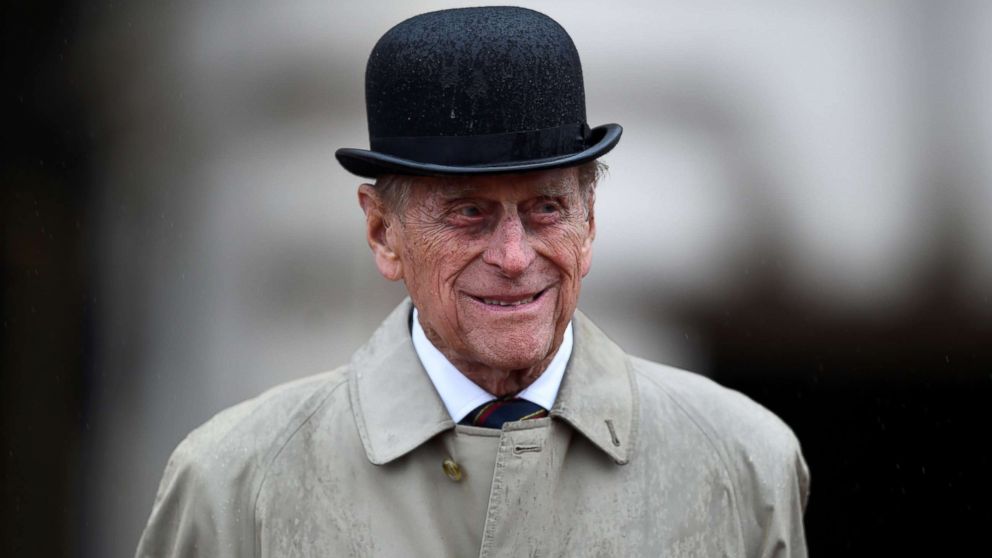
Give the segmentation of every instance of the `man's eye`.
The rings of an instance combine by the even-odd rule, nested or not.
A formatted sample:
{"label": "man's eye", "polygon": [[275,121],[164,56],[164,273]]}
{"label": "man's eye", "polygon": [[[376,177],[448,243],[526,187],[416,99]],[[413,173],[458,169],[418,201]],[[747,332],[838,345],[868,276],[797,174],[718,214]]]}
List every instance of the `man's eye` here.
{"label": "man's eye", "polygon": [[457,209],[456,212],[459,216],[471,218],[482,216],[482,212],[477,206],[471,205],[466,206],[462,206]]}
{"label": "man's eye", "polygon": [[553,213],[558,212],[559,208],[558,204],[551,202],[543,202],[536,205],[535,209],[537,213]]}

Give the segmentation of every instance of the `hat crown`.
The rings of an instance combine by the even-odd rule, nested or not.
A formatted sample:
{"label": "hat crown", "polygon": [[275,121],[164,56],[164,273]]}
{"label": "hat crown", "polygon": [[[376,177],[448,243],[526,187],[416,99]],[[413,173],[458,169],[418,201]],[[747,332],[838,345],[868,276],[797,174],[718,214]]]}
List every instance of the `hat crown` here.
{"label": "hat crown", "polygon": [[498,134],[586,124],[585,101],[579,56],[569,35],[558,23],[541,13],[518,7],[483,7],[445,10],[418,15],[394,26],[378,41],[369,58],[366,73],[366,101],[370,139],[383,138],[437,136],[471,136]]}

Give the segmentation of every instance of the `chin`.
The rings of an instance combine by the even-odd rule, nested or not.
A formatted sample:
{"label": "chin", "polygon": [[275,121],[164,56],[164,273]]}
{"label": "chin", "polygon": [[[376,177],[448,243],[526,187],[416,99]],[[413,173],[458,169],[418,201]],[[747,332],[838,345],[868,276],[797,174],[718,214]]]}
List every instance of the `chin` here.
{"label": "chin", "polygon": [[516,332],[510,335],[498,336],[489,336],[479,340],[478,349],[479,361],[489,367],[502,370],[511,370],[528,369],[538,365],[547,358],[553,345],[553,341],[551,332],[536,335],[523,332]]}

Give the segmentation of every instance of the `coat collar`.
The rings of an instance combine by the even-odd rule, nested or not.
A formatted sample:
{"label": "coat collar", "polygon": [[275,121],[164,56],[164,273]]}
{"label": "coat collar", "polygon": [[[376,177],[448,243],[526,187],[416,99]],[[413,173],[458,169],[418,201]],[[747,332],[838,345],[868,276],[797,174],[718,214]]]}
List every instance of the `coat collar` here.
{"label": "coat collar", "polygon": [[[367,457],[373,464],[382,465],[406,454],[438,434],[455,426],[417,356],[411,340],[409,323],[413,304],[406,298],[386,319],[366,344],[353,355],[350,365],[349,391],[354,416]],[[636,439],[638,410],[635,385],[629,369],[626,355],[579,311],[573,317],[575,345],[556,402],[550,414],[568,423],[619,464],[627,464]]]}
{"label": "coat collar", "polygon": [[636,385],[627,355],[582,313],[577,310],[573,316],[574,338],[573,353],[568,366],[555,404],[550,414],[566,421],[612,458],[617,464],[624,465],[629,462],[637,437],[639,408]]}

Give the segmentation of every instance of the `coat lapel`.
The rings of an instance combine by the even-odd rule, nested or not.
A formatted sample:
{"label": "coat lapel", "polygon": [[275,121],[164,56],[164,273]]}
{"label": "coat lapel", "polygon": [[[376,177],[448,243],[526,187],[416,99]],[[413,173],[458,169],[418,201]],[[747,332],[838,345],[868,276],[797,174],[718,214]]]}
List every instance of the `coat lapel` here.
{"label": "coat lapel", "polygon": [[[415,352],[408,327],[413,304],[406,298],[386,319],[366,344],[353,355],[350,364],[349,390],[353,413],[367,457],[372,464],[381,465],[403,456],[438,434],[455,426]],[[636,440],[638,410],[635,384],[629,370],[626,354],[579,311],[573,316],[574,348],[556,402],[550,414],[568,423],[619,464],[628,463]]]}
{"label": "coat lapel", "polygon": [[618,464],[628,464],[637,437],[639,412],[635,381],[629,366],[627,355],[600,330],[581,312],[576,311],[573,317],[574,347],[557,399],[551,414],[569,423]]}
{"label": "coat lapel", "polygon": [[386,319],[366,344],[353,355],[350,365],[349,389],[352,408],[360,436],[369,461],[377,465],[385,464],[411,451],[439,433],[451,428],[454,424],[418,358],[412,343],[409,327],[412,304],[407,298]]}

